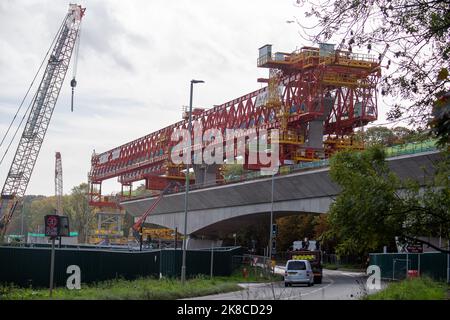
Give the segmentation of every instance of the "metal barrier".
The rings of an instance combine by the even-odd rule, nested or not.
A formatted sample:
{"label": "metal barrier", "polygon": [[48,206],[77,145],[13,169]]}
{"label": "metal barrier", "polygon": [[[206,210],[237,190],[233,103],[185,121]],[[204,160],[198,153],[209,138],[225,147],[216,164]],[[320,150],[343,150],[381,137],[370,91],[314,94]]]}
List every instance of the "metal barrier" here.
{"label": "metal barrier", "polygon": [[436,140],[431,139],[420,142],[416,142],[403,144],[385,148],[386,156],[388,158],[404,155],[416,154],[419,153],[437,150],[436,144]]}

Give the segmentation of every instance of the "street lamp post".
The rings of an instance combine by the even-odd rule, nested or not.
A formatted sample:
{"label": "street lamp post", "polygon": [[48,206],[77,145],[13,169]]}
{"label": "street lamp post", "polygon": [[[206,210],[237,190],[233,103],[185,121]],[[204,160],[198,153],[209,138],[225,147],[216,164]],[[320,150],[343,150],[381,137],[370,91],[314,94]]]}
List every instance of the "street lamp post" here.
{"label": "street lamp post", "polygon": [[[189,157],[186,161],[186,170],[185,177],[186,175],[185,190],[185,200],[184,223],[184,230],[183,247],[182,260],[181,277],[181,281],[184,286],[186,278],[186,257],[187,235],[187,224],[188,202],[189,184],[190,180],[189,175],[191,156],[191,150],[192,142],[189,145]],[[192,125],[192,113],[193,91],[193,85],[196,83],[204,83],[204,80],[191,80],[190,87],[190,94],[189,115],[189,119],[188,126],[189,136],[191,139]]]}
{"label": "street lamp post", "polygon": [[269,247],[269,261],[273,260],[272,259],[272,254],[273,230],[273,218],[274,198],[274,179],[275,173],[274,171],[272,175],[271,186],[271,203],[270,222],[270,228]]}

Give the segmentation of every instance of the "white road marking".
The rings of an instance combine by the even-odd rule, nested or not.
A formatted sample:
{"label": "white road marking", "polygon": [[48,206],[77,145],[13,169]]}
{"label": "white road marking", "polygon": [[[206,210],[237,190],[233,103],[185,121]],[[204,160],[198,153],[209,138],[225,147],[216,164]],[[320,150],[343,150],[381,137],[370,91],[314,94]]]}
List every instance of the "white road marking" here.
{"label": "white road marking", "polygon": [[347,272],[341,272],[342,275],[344,275],[352,277],[360,277],[366,275],[363,273]]}
{"label": "white road marking", "polygon": [[293,299],[300,298],[303,296],[309,295],[313,293],[318,292],[321,290],[324,290],[333,284],[334,284],[334,279],[333,281],[330,277],[330,283],[327,285],[323,287],[316,289],[313,290],[305,293],[301,293],[301,291],[299,295],[292,296],[285,299],[288,300]]}

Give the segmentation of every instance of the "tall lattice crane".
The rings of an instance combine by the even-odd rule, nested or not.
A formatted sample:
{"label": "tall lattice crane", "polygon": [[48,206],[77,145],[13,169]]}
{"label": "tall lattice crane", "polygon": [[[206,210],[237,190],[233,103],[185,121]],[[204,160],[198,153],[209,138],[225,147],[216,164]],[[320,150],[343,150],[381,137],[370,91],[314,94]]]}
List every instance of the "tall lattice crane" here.
{"label": "tall lattice crane", "polygon": [[16,209],[21,206],[31,175],[41,147],[52,115],[62,86],[67,72],[73,51],[79,35],[81,21],[85,11],[80,5],[70,4],[68,12],[63,21],[57,34],[55,42],[47,63],[43,76],[36,93],[33,98],[30,110],[24,130],[21,137],[4,185],[1,192],[0,205],[0,238],[4,237],[8,225]]}
{"label": "tall lattice crane", "polygon": [[62,160],[60,152],[56,152],[55,157],[55,187],[56,207],[56,211],[58,215],[62,215],[63,213],[63,206],[62,202],[63,198],[63,181],[62,164]]}

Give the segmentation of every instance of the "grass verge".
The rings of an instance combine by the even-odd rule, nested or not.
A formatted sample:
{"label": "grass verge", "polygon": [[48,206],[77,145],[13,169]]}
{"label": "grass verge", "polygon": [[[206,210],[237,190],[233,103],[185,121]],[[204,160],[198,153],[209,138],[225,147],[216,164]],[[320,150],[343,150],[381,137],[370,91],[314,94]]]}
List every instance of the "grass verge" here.
{"label": "grass verge", "polygon": [[408,279],[398,282],[391,283],[383,290],[371,295],[366,296],[366,299],[371,300],[443,300],[448,299],[448,293],[449,287],[446,283],[437,282],[425,277],[415,278]]}
{"label": "grass verge", "polygon": [[[65,288],[56,288],[53,292],[53,299],[70,300],[169,300],[202,296],[241,290],[237,283],[248,282],[263,282],[280,281],[279,276],[268,276],[263,274],[259,268],[253,273],[249,272],[248,277],[243,277],[242,268],[237,270],[230,277],[216,277],[211,280],[209,277],[201,276],[187,280],[186,285],[183,286],[179,280],[166,278],[161,279],[145,278],[130,281],[126,280],[112,280],[88,285],[82,284],[82,290],[69,290]],[[13,286],[0,286],[0,300],[41,300],[50,299],[48,289],[21,288]]]}

